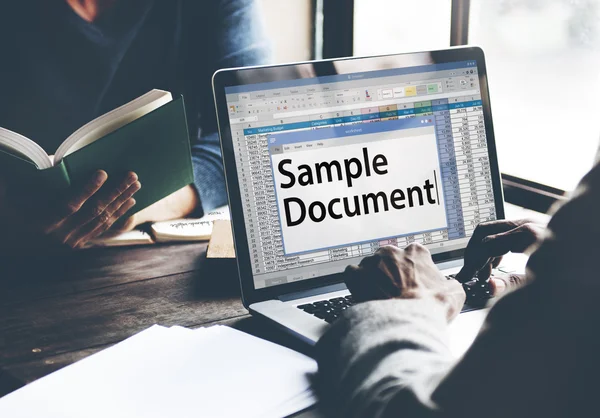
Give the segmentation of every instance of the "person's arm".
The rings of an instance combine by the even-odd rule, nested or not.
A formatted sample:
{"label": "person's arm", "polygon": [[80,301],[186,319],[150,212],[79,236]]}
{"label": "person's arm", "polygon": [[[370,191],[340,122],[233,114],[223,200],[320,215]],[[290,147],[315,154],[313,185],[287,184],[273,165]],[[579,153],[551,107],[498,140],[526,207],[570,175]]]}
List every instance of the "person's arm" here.
{"label": "person's arm", "polygon": [[199,197],[199,212],[204,213],[227,203],[225,180],[223,169],[220,143],[217,127],[211,81],[213,73],[218,69],[266,64],[271,60],[268,42],[263,30],[259,4],[256,0],[221,0],[213,2],[198,2],[208,15],[211,21],[204,16],[200,16],[204,21],[203,39],[194,40],[193,44],[200,44],[204,47],[194,49],[194,61],[189,67],[193,70],[187,75],[189,89],[194,92],[194,97],[186,97],[186,105],[190,103],[190,109],[196,113],[190,116],[192,128],[192,158],[194,170],[194,187]]}
{"label": "person's arm", "polygon": [[[366,302],[347,310],[342,318],[338,319],[316,346],[316,350],[319,367],[317,386],[321,405],[330,416],[351,418],[368,417],[374,418],[400,416],[415,418],[433,416],[436,407],[431,400],[431,393],[450,369],[454,361],[448,347],[446,316],[443,308],[433,300],[392,300]],[[398,410],[390,406],[394,399],[402,404]]]}
{"label": "person's arm", "polygon": [[[126,221],[116,232],[129,230],[140,224],[184,217],[189,215],[198,216],[227,203],[225,180],[211,84],[212,75],[217,69],[265,64],[269,62],[269,48],[261,26],[262,21],[257,1],[252,0],[230,0],[225,1],[189,3],[183,11],[184,17],[183,23],[186,49],[183,53],[190,56],[181,62],[186,67],[180,72],[185,79],[184,85],[186,106],[190,128],[192,162],[194,174],[194,183],[174,193],[166,198],[143,210]],[[203,30],[196,30],[201,21]]]}
{"label": "person's arm", "polygon": [[[402,269],[420,271],[416,276],[425,277],[413,260],[396,269],[374,265],[369,274],[353,275],[364,279],[359,284],[346,281],[353,294],[364,290],[379,299],[396,297],[392,300],[359,304],[348,311],[317,344],[321,401],[334,416],[357,417],[476,417],[585,416],[593,408],[594,390],[585,380],[598,373],[596,325],[598,313],[597,257],[600,252],[600,221],[597,216],[600,210],[600,167],[596,167],[584,180],[576,197],[559,210],[549,224],[549,236],[532,256],[528,265],[529,283],[498,301],[492,309],[479,336],[461,361],[456,364],[447,347],[445,319],[447,302],[437,297],[408,296],[402,290],[396,296],[390,283],[403,276]],[[380,271],[393,272],[387,283],[379,279]]]}
{"label": "person's arm", "polygon": [[465,293],[458,281],[446,279],[435,266],[428,251],[422,245],[412,244],[404,250],[393,247],[383,247],[372,256],[364,259],[358,267],[350,266],[345,273],[345,280],[358,305],[350,309],[338,320],[318,343],[316,349],[319,366],[319,390],[323,404],[329,412],[341,417],[374,417],[393,416],[389,407],[393,399],[403,396],[403,416],[418,417],[431,415],[435,407],[430,400],[431,393],[452,365],[453,359],[448,348],[446,327],[448,321],[459,313],[465,299]]}

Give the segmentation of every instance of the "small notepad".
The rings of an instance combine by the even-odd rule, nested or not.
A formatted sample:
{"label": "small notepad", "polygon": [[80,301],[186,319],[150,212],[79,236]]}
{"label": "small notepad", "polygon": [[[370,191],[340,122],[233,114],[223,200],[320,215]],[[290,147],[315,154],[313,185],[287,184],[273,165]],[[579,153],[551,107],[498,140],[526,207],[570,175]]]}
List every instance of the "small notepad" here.
{"label": "small notepad", "polygon": [[230,215],[227,205],[209,212],[201,218],[197,219],[180,219],[156,223],[152,224],[151,229],[152,234],[157,242],[194,241],[200,241],[209,240],[212,234],[213,228],[213,224],[215,220],[230,220]]}
{"label": "small notepad", "polygon": [[203,218],[189,218],[153,223],[150,228],[150,234],[142,230],[137,229],[114,236],[97,238],[89,242],[87,247],[108,247],[138,245],[142,245],[158,243],[209,241],[212,235],[214,222],[220,220],[230,220],[230,213],[227,206],[223,206],[207,213]]}
{"label": "small notepad", "polygon": [[93,240],[86,247],[113,247],[137,245],[153,244],[154,241],[151,235],[144,231],[140,230],[133,230],[108,238],[104,238]]}

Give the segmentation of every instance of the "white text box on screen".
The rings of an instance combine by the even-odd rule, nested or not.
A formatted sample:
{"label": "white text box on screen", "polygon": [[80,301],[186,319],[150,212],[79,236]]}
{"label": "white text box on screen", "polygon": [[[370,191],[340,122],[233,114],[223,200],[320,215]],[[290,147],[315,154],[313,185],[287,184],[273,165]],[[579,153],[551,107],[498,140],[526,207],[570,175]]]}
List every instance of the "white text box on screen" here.
{"label": "white text box on screen", "polygon": [[[378,134],[365,135],[364,142],[347,145],[319,148],[271,155],[285,255],[307,252],[446,228],[447,224],[436,139],[432,128],[430,134],[392,138],[388,134],[384,140],[377,140]],[[303,185],[299,184],[300,174],[307,172],[302,166],[311,167],[313,184]],[[320,166],[322,183],[318,184],[316,164],[327,163],[329,167]],[[279,167],[294,175],[295,179],[292,187],[290,176],[281,171]],[[346,164],[355,177],[348,182]],[[362,174],[357,176],[359,161]],[[340,172],[332,163],[337,162],[340,168]],[[333,181],[328,181],[328,168]],[[312,205],[314,218],[310,217]],[[333,215],[342,217],[335,220]]]}

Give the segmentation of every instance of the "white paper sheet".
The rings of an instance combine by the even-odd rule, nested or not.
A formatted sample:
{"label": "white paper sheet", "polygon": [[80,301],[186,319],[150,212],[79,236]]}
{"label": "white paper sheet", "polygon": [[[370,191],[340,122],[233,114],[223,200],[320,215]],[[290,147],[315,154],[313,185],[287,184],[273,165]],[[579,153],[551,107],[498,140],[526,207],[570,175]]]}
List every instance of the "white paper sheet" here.
{"label": "white paper sheet", "polygon": [[291,414],[314,404],[314,397],[310,389],[309,374],[316,372],[316,361],[296,352],[227,327],[218,326],[191,331],[185,329],[154,326],[112,347],[52,374],[0,399],[0,417],[23,418],[27,417],[68,418],[142,417],[147,418],[186,417],[259,417]]}

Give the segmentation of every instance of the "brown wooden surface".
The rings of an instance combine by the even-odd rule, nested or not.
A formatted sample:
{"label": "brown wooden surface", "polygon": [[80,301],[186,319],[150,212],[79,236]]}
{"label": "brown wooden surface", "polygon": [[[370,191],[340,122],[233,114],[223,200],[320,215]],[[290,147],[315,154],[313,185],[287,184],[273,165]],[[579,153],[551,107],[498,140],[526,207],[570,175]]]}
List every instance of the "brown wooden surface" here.
{"label": "brown wooden surface", "polygon": [[[167,326],[178,325],[197,327],[216,323],[228,325],[311,355],[310,348],[266,323],[250,317],[240,301],[235,260],[209,260],[205,259],[206,243],[180,245],[93,249],[60,256],[44,257],[39,255],[20,258],[0,258],[0,397],[13,390],[118,342],[156,323]],[[507,204],[507,218],[516,218],[532,215],[528,213],[515,212],[515,208]],[[315,411],[308,411],[297,416],[304,418],[321,416]]]}
{"label": "brown wooden surface", "polygon": [[240,300],[238,279],[234,260],[209,260],[205,259],[206,243],[180,245],[93,249],[55,257],[0,258],[0,396],[120,341],[156,323],[167,326],[177,325],[196,327],[217,323],[229,325],[309,354],[310,349],[286,334],[249,315]]}

